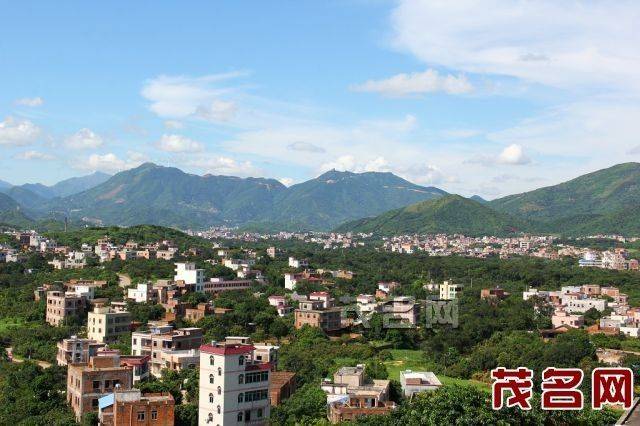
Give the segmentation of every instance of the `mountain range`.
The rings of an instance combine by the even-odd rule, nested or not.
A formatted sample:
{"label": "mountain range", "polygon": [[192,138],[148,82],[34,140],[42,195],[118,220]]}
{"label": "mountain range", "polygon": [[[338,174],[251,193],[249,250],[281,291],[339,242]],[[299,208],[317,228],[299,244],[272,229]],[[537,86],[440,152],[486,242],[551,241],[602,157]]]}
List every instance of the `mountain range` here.
{"label": "mountain range", "polygon": [[640,235],[640,163],[624,163],[591,173],[560,184],[489,201],[476,196],[468,200],[458,196],[444,197],[438,200],[416,204],[380,215],[343,224],[338,230],[381,234],[416,233],[463,233],[469,235],[495,235],[524,232],[551,233],[569,235],[590,235],[598,233],[633,235]]}
{"label": "mountain range", "polygon": [[0,185],[0,222],[20,222],[50,218],[53,212],[59,217],[63,215],[74,221],[108,225],[154,224],[184,228],[201,228],[224,225],[256,230],[347,230],[383,234],[406,233],[464,233],[470,235],[528,232],[574,234],[611,233],[640,234],[640,163],[625,163],[588,174],[558,185],[488,201],[478,196],[467,198],[450,194],[438,188],[413,184],[391,173],[370,172],[360,173],[329,171],[316,178],[288,187],[273,179],[188,174],[176,168],[147,163],[111,176],[98,173],[85,177],[69,179],[52,186],[30,184],[18,186]]}

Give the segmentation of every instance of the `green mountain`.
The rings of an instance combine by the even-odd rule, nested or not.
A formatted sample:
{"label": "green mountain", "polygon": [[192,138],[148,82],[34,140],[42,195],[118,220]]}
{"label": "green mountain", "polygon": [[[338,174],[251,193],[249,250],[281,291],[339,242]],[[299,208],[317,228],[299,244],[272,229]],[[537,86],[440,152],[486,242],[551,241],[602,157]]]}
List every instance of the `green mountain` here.
{"label": "green mountain", "polygon": [[329,229],[344,221],[379,213],[423,200],[442,196],[445,192],[436,188],[415,185],[390,173],[357,173],[330,171],[317,178],[288,188],[276,180],[270,179],[186,174],[179,169],[148,164],[116,174],[103,183],[80,193],[62,198],[55,198],[41,204],[40,215],[50,212],[64,212],[74,219],[80,219],[99,224],[135,225],[144,223],[168,226],[199,228],[218,225],[247,226],[253,229]]}
{"label": "green mountain", "polygon": [[37,193],[23,186],[14,186],[7,189],[3,192],[14,200],[19,204],[29,210],[34,209],[39,209],[43,208],[45,203],[47,202],[47,198],[43,197]]}
{"label": "green mountain", "polygon": [[508,196],[489,202],[489,206],[497,210],[533,219],[553,221],[580,215],[609,214],[629,208],[640,204],[640,163],[625,163],[587,174],[557,185],[538,189],[533,191]]}
{"label": "green mountain", "polygon": [[176,168],[158,166],[149,162],[136,168],[116,174],[105,182],[84,192],[57,200],[53,203],[56,209],[65,211],[73,218],[84,218],[97,223],[125,225],[150,224],[170,226],[193,227],[242,223],[254,218],[271,207],[274,195],[285,189],[284,185],[273,179],[250,178],[246,179],[226,176],[199,176],[185,173]]}
{"label": "green mountain", "polygon": [[94,187],[108,180],[112,176],[105,173],[99,172],[95,172],[90,175],[70,178],[59,182],[51,186],[49,186],[39,183],[29,183],[16,186],[0,181],[0,191],[7,193],[15,199],[22,199],[23,205],[33,205],[39,202],[57,197],[64,197],[79,193]]}
{"label": "green mountain", "polygon": [[531,225],[524,220],[496,211],[476,201],[456,195],[449,195],[433,200],[428,200],[399,209],[390,211],[375,217],[361,219],[346,223],[340,226],[337,231],[344,232],[349,231],[387,235],[412,234],[459,233],[471,236],[486,235],[504,235],[527,231],[531,229]]}
{"label": "green mountain", "polygon": [[478,195],[474,195],[468,198],[475,201],[476,201],[482,204],[484,204],[488,203],[488,200],[487,200],[482,197]]}
{"label": "green mountain", "polygon": [[34,222],[23,213],[22,209],[18,203],[6,194],[0,193],[0,224],[4,224],[13,225],[18,227],[27,226]]}
{"label": "green mountain", "polygon": [[273,210],[248,226],[259,229],[261,225],[266,228],[328,230],[345,221],[381,213],[388,210],[405,206],[416,202],[441,197],[447,193],[435,187],[425,187],[413,184],[391,173],[368,172],[363,173],[342,172],[331,170],[314,179],[292,186],[281,192],[275,197]]}

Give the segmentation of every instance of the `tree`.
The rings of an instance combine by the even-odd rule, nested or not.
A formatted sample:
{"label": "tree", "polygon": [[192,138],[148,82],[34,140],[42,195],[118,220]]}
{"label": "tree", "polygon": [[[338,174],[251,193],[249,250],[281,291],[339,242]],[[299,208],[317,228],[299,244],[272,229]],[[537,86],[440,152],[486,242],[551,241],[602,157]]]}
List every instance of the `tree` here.
{"label": "tree", "polygon": [[376,359],[374,359],[367,362],[365,368],[365,374],[367,378],[372,379],[377,379],[384,380],[388,378],[388,372],[385,364],[380,361]]}

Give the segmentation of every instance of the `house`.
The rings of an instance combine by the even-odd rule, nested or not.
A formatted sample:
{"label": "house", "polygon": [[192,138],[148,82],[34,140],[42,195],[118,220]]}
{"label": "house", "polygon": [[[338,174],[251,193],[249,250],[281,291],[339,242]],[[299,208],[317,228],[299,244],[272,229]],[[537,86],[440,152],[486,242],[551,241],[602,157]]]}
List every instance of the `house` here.
{"label": "house", "polygon": [[559,309],[552,315],[552,324],[555,329],[563,325],[568,326],[575,328],[581,328],[584,324],[584,315],[573,315],[563,310]]}
{"label": "house", "polygon": [[376,289],[375,297],[378,299],[385,299],[391,295],[396,289],[400,287],[400,284],[396,282],[379,282],[377,291]]}
{"label": "house", "polygon": [[394,322],[407,325],[416,325],[418,320],[418,306],[413,298],[404,296],[400,297],[395,297],[389,301],[385,302],[382,306],[382,312],[386,314],[385,317]]}
{"label": "house", "polygon": [[181,281],[190,286],[194,286],[194,291],[198,292],[202,292],[204,289],[204,269],[198,269],[195,267],[195,263],[190,262],[188,263],[175,263],[176,268],[175,269],[174,281]]}
{"label": "house", "polygon": [[131,288],[127,289],[127,298],[137,303],[156,303],[158,299],[158,293],[151,283],[139,283],[135,288]]}
{"label": "house", "polygon": [[93,311],[88,313],[87,328],[87,337],[102,343],[110,343],[117,342],[120,337],[125,335],[131,330],[131,316],[129,312],[118,311],[116,308],[107,306],[96,306]]}
{"label": "house", "polygon": [[500,300],[506,298],[509,294],[499,287],[493,288],[486,288],[482,289],[480,295],[481,299],[486,300]]}
{"label": "house", "polygon": [[342,367],[333,375],[333,381],[329,380],[322,381],[321,388],[327,394],[328,414],[329,421],[334,424],[353,420],[361,416],[386,414],[396,407],[395,403],[389,400],[390,380],[369,380],[364,373],[364,365],[359,364],[355,367]]}
{"label": "house", "polygon": [[445,281],[439,286],[440,300],[453,300],[457,299],[458,294],[462,291],[463,287],[462,285],[451,283],[453,282]]}
{"label": "house", "polygon": [[152,375],[156,377],[161,377],[163,369],[178,371],[188,368],[196,367],[199,359],[198,349],[202,343],[202,329],[198,328],[182,328],[174,330],[172,326],[164,325],[166,326],[152,326],[149,331],[137,331],[132,333],[131,342],[132,355],[146,355],[150,356],[150,370]]}
{"label": "house", "polygon": [[58,365],[63,366],[74,363],[87,363],[91,357],[96,355],[98,350],[104,347],[106,344],[85,338],[79,338],[74,335],[57,343],[57,353],[56,360]]}
{"label": "house", "polygon": [[289,257],[288,262],[288,266],[292,268],[308,268],[309,264],[307,260],[303,259],[299,260],[293,257]]}
{"label": "house", "polygon": [[173,396],[169,393],[149,393],[143,395],[139,389],[124,390],[116,389],[111,393],[100,398],[98,402],[99,408],[98,417],[100,426],[140,425],[149,426],[153,425],[166,426],[174,425],[174,412],[175,402]]}
{"label": "house", "polygon": [[87,301],[85,297],[77,295],[73,293],[67,293],[57,290],[47,291],[46,310],[45,320],[48,324],[55,327],[63,325],[65,322],[84,314],[87,305]]}
{"label": "house", "polygon": [[321,328],[324,332],[333,332],[341,329],[341,308],[323,308],[323,301],[304,301],[299,303],[299,308],[294,311],[295,318],[294,323],[296,329],[300,329],[305,325]]}
{"label": "house", "polygon": [[442,384],[435,374],[432,372],[414,372],[410,370],[400,371],[400,381],[403,393],[404,396],[410,398],[415,394],[420,392],[427,391],[437,390]]}
{"label": "house", "polygon": [[282,402],[290,397],[296,391],[296,375],[294,372],[284,371],[272,371],[269,389],[270,400],[271,406],[278,406]]}
{"label": "house", "polygon": [[68,366],[67,379],[67,390],[66,395],[67,399],[79,422],[85,413],[98,411],[100,398],[114,392],[115,389],[128,390],[132,388],[132,370],[126,366],[121,366],[119,352],[105,350],[90,358],[88,362],[71,364]]}
{"label": "house", "polygon": [[198,421],[200,425],[220,425],[246,423],[257,425],[267,425],[270,417],[270,404],[269,400],[270,390],[271,367],[269,363],[258,362],[253,359],[254,346],[245,344],[211,342],[200,347],[200,355]]}

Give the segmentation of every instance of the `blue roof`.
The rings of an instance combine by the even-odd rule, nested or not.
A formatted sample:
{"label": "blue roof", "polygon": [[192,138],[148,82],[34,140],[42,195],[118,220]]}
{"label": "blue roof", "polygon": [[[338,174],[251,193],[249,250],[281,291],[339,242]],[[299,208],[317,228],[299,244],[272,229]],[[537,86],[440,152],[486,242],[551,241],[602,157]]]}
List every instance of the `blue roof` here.
{"label": "blue roof", "polygon": [[112,393],[100,398],[99,399],[98,404],[99,406],[100,411],[101,410],[114,404],[115,398],[113,393]]}

